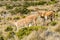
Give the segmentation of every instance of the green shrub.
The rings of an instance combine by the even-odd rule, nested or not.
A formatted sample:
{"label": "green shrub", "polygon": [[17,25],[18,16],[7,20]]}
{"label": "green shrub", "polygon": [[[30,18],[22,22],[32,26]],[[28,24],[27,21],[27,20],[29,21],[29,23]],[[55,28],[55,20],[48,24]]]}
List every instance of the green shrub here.
{"label": "green shrub", "polygon": [[55,26],[57,23],[58,22],[52,21],[51,24],[53,26]]}
{"label": "green shrub", "polygon": [[10,0],[13,1],[19,1],[17,0]]}
{"label": "green shrub", "polygon": [[58,2],[54,0],[53,0],[47,3],[48,4],[54,4]]}
{"label": "green shrub", "polygon": [[18,16],[13,18],[15,20],[17,20],[21,18]]}
{"label": "green shrub", "polygon": [[0,4],[0,7],[4,6]]}
{"label": "green shrub", "polygon": [[10,5],[6,5],[6,9],[12,9],[14,7]]}
{"label": "green shrub", "polygon": [[10,31],[7,36],[9,38],[14,38],[15,33],[12,31]]}
{"label": "green shrub", "polygon": [[14,14],[20,13],[23,14],[26,14],[30,12],[30,10],[29,10],[24,7],[20,7],[18,8],[19,7],[15,8],[15,10],[8,11],[13,15]]}
{"label": "green shrub", "polygon": [[56,0],[52,0],[50,1],[54,1]]}
{"label": "green shrub", "polygon": [[11,10],[9,11],[12,15],[17,14],[16,11]]}
{"label": "green shrub", "polygon": [[34,29],[36,31],[40,29],[42,30],[46,30],[46,27],[41,27],[43,26],[39,27],[41,26],[33,26],[29,27],[26,27],[19,30],[16,35],[21,39],[25,36],[29,35]]}
{"label": "green shrub", "polygon": [[15,8],[14,12],[15,11],[17,13],[19,13],[21,9],[22,8]]}
{"label": "green shrub", "polygon": [[10,26],[9,26],[4,30],[7,31],[12,31],[14,29]]}
{"label": "green shrub", "polygon": [[0,35],[0,40],[4,40],[5,39],[1,36]]}
{"label": "green shrub", "polygon": [[22,16],[22,18],[25,18],[27,16]]}
{"label": "green shrub", "polygon": [[41,5],[43,5],[47,2],[42,1],[38,2],[27,2],[27,0],[24,4],[25,7],[32,6]]}
{"label": "green shrub", "polygon": [[20,13],[25,14],[29,13],[30,11],[24,7],[22,9],[21,7]]}
{"label": "green shrub", "polygon": [[4,19],[0,17],[0,20]]}
{"label": "green shrub", "polygon": [[0,0],[3,1],[5,0]]}
{"label": "green shrub", "polygon": [[12,20],[12,18],[10,17],[8,17],[7,20]]}
{"label": "green shrub", "polygon": [[0,31],[0,40],[4,40],[3,34],[2,33],[4,32]]}
{"label": "green shrub", "polygon": [[58,17],[59,16],[58,13],[55,13],[55,17]]}

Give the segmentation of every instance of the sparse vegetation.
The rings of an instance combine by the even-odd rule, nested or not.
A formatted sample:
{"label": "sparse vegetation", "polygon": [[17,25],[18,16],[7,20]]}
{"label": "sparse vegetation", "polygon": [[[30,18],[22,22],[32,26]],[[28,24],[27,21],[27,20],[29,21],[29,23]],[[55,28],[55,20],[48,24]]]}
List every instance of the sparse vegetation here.
{"label": "sparse vegetation", "polygon": [[52,21],[51,24],[53,26],[54,26],[58,23],[56,21]]}
{"label": "sparse vegetation", "polygon": [[54,0],[53,0],[52,0],[46,4],[54,4],[58,2]]}
{"label": "sparse vegetation", "polygon": [[15,20],[19,20],[21,18],[18,16],[13,18]]}
{"label": "sparse vegetation", "polygon": [[[35,0],[0,0],[0,40],[15,40],[15,39],[17,40],[19,39],[19,40],[24,39],[25,40],[24,38],[27,36],[29,36],[32,31],[36,31],[36,32],[39,32],[39,36],[37,37],[38,38],[38,40],[40,40],[40,37],[39,36],[41,36],[41,34],[43,35],[44,34],[44,37],[41,38],[46,39],[44,38],[45,37],[45,34],[44,31],[45,31],[47,30],[50,31],[50,30],[47,29],[51,26],[51,27],[54,27],[57,26],[58,24],[60,24],[59,22],[60,22],[60,1],[57,0],[48,0],[46,1],[46,0],[42,0],[40,1],[40,0],[37,0],[35,1]],[[20,29],[16,32],[17,29],[16,25],[14,25],[15,23],[13,24],[13,22],[16,22],[17,21],[19,22],[18,20],[20,20],[28,16],[28,15],[34,15],[35,13],[32,14],[32,13],[30,14],[30,12],[35,12],[35,10],[29,10],[27,8],[31,6],[35,7],[35,6],[41,10],[44,11],[45,9],[47,11],[51,10],[51,11],[55,11],[55,16],[56,18],[55,19],[56,19],[56,21],[52,21],[50,22],[50,20],[48,19],[49,21],[46,23],[44,22],[46,25],[43,26],[41,26],[42,25],[42,21],[41,20],[43,19],[40,16],[38,16],[39,18],[36,18],[37,20],[36,22],[37,22],[37,26],[34,26],[33,25],[31,27],[28,27],[28,26],[21,29]],[[56,33],[56,32],[59,32],[60,33],[60,26],[55,28],[55,29],[52,28],[53,30]],[[24,21],[22,21],[23,25],[26,23]],[[40,35],[40,30],[43,31]],[[32,21],[32,24],[35,24],[33,23],[34,20],[31,20]],[[25,20],[27,24],[28,23],[27,20]],[[18,37],[18,39],[16,39],[16,36]],[[49,33],[47,33],[49,36],[50,32]],[[38,26],[39,24],[40,26]],[[33,38],[33,40],[35,39]],[[30,23],[30,20],[29,20]],[[1,8],[3,8],[1,9]],[[39,10],[38,10],[40,12]],[[13,21],[11,22],[11,21]],[[19,27],[20,28],[20,26]],[[47,28],[47,27],[49,27]],[[42,7],[42,8],[41,8]],[[2,10],[2,11],[1,11]],[[35,17],[35,16],[34,16]],[[41,18],[41,19],[40,19]],[[41,21],[41,22],[40,22]],[[24,23],[23,23],[24,22]],[[56,25],[57,24],[57,25]],[[47,26],[46,26],[47,25]],[[51,33],[52,34],[52,33]],[[38,34],[37,34],[38,35]],[[54,34],[55,35],[55,34]],[[32,35],[33,36],[33,35]],[[53,35],[52,35],[53,36]],[[15,37],[15,38],[14,38]],[[48,37],[49,38],[49,37]],[[57,38],[58,38],[58,37]],[[59,37],[60,38],[60,37]],[[31,40],[31,39],[30,39]],[[49,39],[48,40],[49,40]],[[60,39],[59,40],[60,40]]]}
{"label": "sparse vegetation", "polygon": [[14,7],[11,5],[6,5],[6,9],[12,9]]}
{"label": "sparse vegetation", "polygon": [[58,13],[56,13],[55,16],[58,17],[59,17]]}
{"label": "sparse vegetation", "polygon": [[22,16],[22,18],[25,18],[27,16]]}
{"label": "sparse vegetation", "polygon": [[11,11],[10,10],[11,14],[15,14],[19,13],[23,14],[27,14],[31,11],[25,8],[26,7],[22,7],[20,8],[14,8],[16,9]]}
{"label": "sparse vegetation", "polygon": [[10,31],[7,36],[9,38],[14,38],[15,33],[12,31]]}
{"label": "sparse vegetation", "polygon": [[41,30],[46,30],[48,28],[41,26],[42,27],[38,26],[33,26],[29,27],[21,29],[17,32],[17,36],[21,39],[25,36],[29,35],[34,29],[36,31],[40,29]]}
{"label": "sparse vegetation", "polygon": [[4,40],[5,39],[1,36],[0,35],[0,40]]}
{"label": "sparse vegetation", "polygon": [[8,17],[7,20],[12,20],[12,18],[10,17]]}
{"label": "sparse vegetation", "polygon": [[42,1],[38,2],[25,2],[25,4],[23,6],[27,7],[30,6],[42,5],[46,4],[46,2]]}
{"label": "sparse vegetation", "polygon": [[10,0],[13,1],[18,1],[16,0]]}
{"label": "sparse vegetation", "polygon": [[16,10],[16,11],[22,13],[22,14],[26,14],[30,12],[29,10],[24,7],[21,8],[17,9]]}
{"label": "sparse vegetation", "polygon": [[8,26],[5,30],[5,31],[9,32],[7,31],[12,31],[14,29],[10,26]]}

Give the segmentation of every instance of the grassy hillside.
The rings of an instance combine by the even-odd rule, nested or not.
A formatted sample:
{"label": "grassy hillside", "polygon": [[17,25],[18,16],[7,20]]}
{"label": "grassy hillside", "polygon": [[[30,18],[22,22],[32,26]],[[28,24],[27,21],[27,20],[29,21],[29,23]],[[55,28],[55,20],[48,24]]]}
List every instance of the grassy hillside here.
{"label": "grassy hillside", "polygon": [[[59,40],[60,40],[59,38],[60,38],[60,34],[59,36],[60,32],[60,1],[58,0],[35,0],[37,1],[29,0],[24,0],[26,1],[22,0],[0,0],[0,40],[57,40],[58,39]],[[20,29],[16,32],[17,29],[16,25],[12,25],[14,24],[12,23],[25,18],[30,15],[34,15],[36,11],[37,12],[38,11],[34,10],[35,6],[36,8],[37,6],[38,10],[42,11],[46,10],[44,11],[50,11],[48,10],[53,11],[54,11],[55,17],[55,21],[52,21],[50,22],[49,18],[48,21],[44,22],[46,24],[44,26],[42,25],[43,21],[40,20],[43,18],[38,17],[40,18],[36,18],[38,19],[36,24],[38,25],[36,26],[33,25],[29,27],[27,26],[26,28],[24,25],[24,28]],[[28,9],[29,7],[33,7],[32,10]],[[10,22],[11,20],[12,22]],[[56,37],[57,35],[58,37]],[[23,24],[23,21],[22,22]],[[33,23],[32,22],[32,24],[33,24]],[[46,33],[46,34],[45,35],[45,33]],[[47,36],[48,36],[48,37],[47,38]],[[51,39],[49,39],[49,38],[50,38]],[[56,39],[55,39],[55,38],[56,38]]]}

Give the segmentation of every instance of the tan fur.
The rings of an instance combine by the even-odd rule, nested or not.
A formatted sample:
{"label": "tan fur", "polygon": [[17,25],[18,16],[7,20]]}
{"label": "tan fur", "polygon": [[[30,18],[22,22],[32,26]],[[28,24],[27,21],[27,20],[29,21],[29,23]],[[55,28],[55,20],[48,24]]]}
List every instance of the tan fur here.
{"label": "tan fur", "polygon": [[49,17],[53,17],[54,16],[54,12],[52,11],[47,11],[43,10],[45,11],[40,11],[39,13],[38,9],[39,10],[40,9],[36,7],[36,9],[35,7],[36,11],[38,11],[38,12],[40,16],[45,18],[46,19]]}
{"label": "tan fur", "polygon": [[39,12],[38,10],[37,14],[30,15],[25,18],[19,20],[15,22],[12,23],[17,27],[17,31],[18,30],[21,28],[32,26],[36,26],[36,21],[39,16],[43,16],[44,18],[47,17],[47,18],[54,15],[51,15],[54,13],[51,11],[41,11]]}
{"label": "tan fur", "polygon": [[46,21],[48,18],[53,19],[54,15],[54,12],[52,11],[42,11],[41,13],[40,11],[40,15],[42,18],[43,16]]}
{"label": "tan fur", "polygon": [[46,19],[50,18],[51,22],[54,18],[54,16],[55,16],[53,11],[49,11],[45,13],[45,17],[48,17],[44,19]]}
{"label": "tan fur", "polygon": [[[49,23],[51,19],[52,22],[53,21],[55,20],[55,15],[53,11],[42,11],[40,12],[38,11],[39,14],[42,19],[42,25],[45,25]],[[48,19],[49,19],[50,20],[48,20]]]}
{"label": "tan fur", "polygon": [[11,23],[17,27],[17,31],[18,30],[21,28],[32,26],[35,26],[36,25],[36,21],[38,17],[38,14],[33,14],[35,15],[30,15],[25,18],[19,20],[15,22],[12,21]]}

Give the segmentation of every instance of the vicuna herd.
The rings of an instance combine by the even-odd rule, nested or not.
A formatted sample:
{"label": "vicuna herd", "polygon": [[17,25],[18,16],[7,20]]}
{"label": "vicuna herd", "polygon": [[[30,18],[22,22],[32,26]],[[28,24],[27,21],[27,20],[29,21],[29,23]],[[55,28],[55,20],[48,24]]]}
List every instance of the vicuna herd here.
{"label": "vicuna herd", "polygon": [[14,26],[15,25],[17,28],[17,30],[24,27],[37,26],[37,23],[36,22],[39,17],[43,19],[45,21],[47,21],[49,18],[52,22],[53,21],[55,16],[53,11],[37,11],[37,13],[32,15],[30,15],[26,17],[15,22],[12,22]]}

